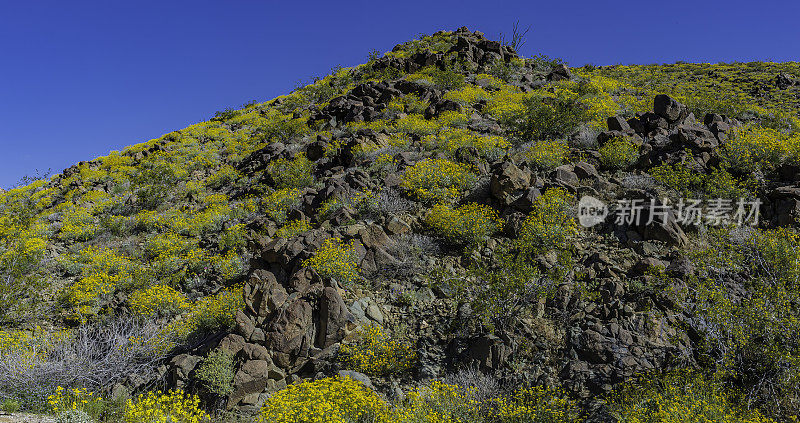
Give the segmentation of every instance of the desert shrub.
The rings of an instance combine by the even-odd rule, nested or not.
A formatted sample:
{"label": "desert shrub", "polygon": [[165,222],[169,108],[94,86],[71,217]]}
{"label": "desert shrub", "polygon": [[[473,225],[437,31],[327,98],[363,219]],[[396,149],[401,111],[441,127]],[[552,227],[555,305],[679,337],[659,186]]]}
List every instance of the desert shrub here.
{"label": "desert shrub", "polygon": [[519,389],[508,399],[502,398],[495,401],[497,421],[505,423],[537,423],[541,422],[554,423],[564,423],[581,421],[581,410],[576,401],[570,399],[566,393],[561,390],[538,386],[534,387]]}
{"label": "desert shrub", "polygon": [[[774,230],[737,230],[721,229],[707,232],[706,247],[693,251],[691,258],[698,265],[699,277],[693,283],[690,292],[676,293],[677,302],[686,308],[700,311],[692,321],[693,327],[703,335],[703,359],[714,366],[718,378],[741,387],[750,406],[756,406],[778,420],[786,420],[800,411],[800,372],[795,364],[800,360],[800,312],[796,306],[800,301],[798,285],[800,278],[800,236],[794,229],[781,228]],[[742,276],[744,295],[730,285],[728,273]]]}
{"label": "desert shrub", "polygon": [[[96,391],[119,382],[132,373],[141,372],[153,372],[162,356],[154,354],[148,343],[159,333],[155,324],[129,319],[118,319],[108,322],[87,324],[71,331],[37,332],[13,335],[6,347],[0,347],[0,393],[4,396],[16,396],[26,410],[43,411],[52,407],[47,401],[48,397],[58,392],[58,387],[62,386],[61,403],[71,407],[74,401],[87,405],[84,410],[96,416],[95,404],[90,407],[85,394],[90,391]],[[84,396],[75,400],[75,388]]]}
{"label": "desert shrub", "polygon": [[233,382],[235,370],[234,365],[234,357],[229,353],[220,349],[212,350],[203,360],[195,372],[195,377],[208,391],[225,398],[233,392]]}
{"label": "desert shrub", "polygon": [[65,290],[65,297],[68,303],[77,308],[77,313],[81,316],[89,316],[94,315],[97,311],[96,309],[100,302],[108,300],[115,290],[118,284],[121,280],[121,274],[114,275],[98,272],[81,278]]}
{"label": "desert shrub", "polygon": [[470,187],[476,178],[469,169],[464,165],[442,159],[426,159],[405,170],[401,187],[420,200],[428,202],[453,201],[459,196],[462,191]]}
{"label": "desert shrub", "polygon": [[309,231],[311,227],[310,223],[306,220],[294,220],[288,222],[277,231],[275,235],[276,237],[285,238],[290,238],[305,232]]}
{"label": "desert shrub", "polygon": [[386,111],[388,112],[414,114],[422,114],[429,105],[427,101],[420,100],[419,97],[414,94],[409,94],[407,95],[394,98],[387,106]]}
{"label": "desert shrub", "polygon": [[469,117],[467,114],[454,111],[445,111],[440,113],[436,119],[439,125],[443,127],[455,128],[459,128],[465,126],[469,121]]}
{"label": "desert shrub", "polygon": [[501,331],[507,330],[515,324],[520,315],[524,314],[541,297],[548,294],[553,286],[553,282],[541,274],[537,267],[524,257],[515,256],[510,253],[499,252],[496,263],[478,263],[469,267],[465,275],[461,277],[447,276],[441,280],[454,294],[455,298],[468,305],[476,321],[492,330]]}
{"label": "desert shrub", "polygon": [[246,270],[247,264],[244,258],[239,254],[234,251],[229,251],[224,254],[219,254],[208,257],[208,261],[213,269],[225,280],[228,281],[233,280],[242,275]]}
{"label": "desert shrub", "polygon": [[209,415],[199,408],[200,400],[196,395],[187,394],[180,390],[173,390],[166,393],[159,391],[140,395],[136,400],[129,399],[125,410],[124,421],[128,423],[137,423],[155,421],[181,423],[197,423],[210,421]]}
{"label": "desert shrub", "polygon": [[5,399],[0,406],[0,410],[7,413],[14,413],[20,410],[21,406],[19,401],[14,399]]}
{"label": "desert shrub", "polygon": [[497,378],[490,374],[483,373],[480,369],[478,365],[471,365],[461,369],[457,372],[446,376],[442,382],[451,385],[457,385],[468,394],[470,400],[482,404],[486,404],[490,401],[503,396],[504,390]]}
{"label": "desert shrub", "polygon": [[297,189],[284,188],[279,190],[274,191],[263,198],[262,205],[265,212],[268,216],[279,224],[281,224],[286,221],[288,211],[293,207],[299,205],[300,201],[300,191]]}
{"label": "desert shrub", "polygon": [[[491,75],[505,82],[509,82],[512,81],[513,76],[517,75],[525,65],[524,59],[513,59],[509,62],[501,61],[494,61],[491,65],[489,71]],[[484,75],[478,75],[479,77]]]}
{"label": "desert shrub", "polygon": [[520,92],[518,88],[508,85],[504,85],[499,91],[492,93],[492,97],[488,102],[484,110],[496,118],[501,122],[507,125],[512,123],[522,116],[525,110],[525,99],[529,94]]}
{"label": "desert shrub", "polygon": [[92,239],[95,235],[99,228],[96,218],[92,216],[89,210],[85,208],[77,207],[64,213],[62,224],[59,233],[59,238],[68,241],[86,241]]}
{"label": "desert shrub", "polygon": [[89,414],[84,411],[77,409],[71,409],[63,411],[57,413],[54,420],[55,423],[92,423],[95,421]]}
{"label": "desert shrub", "polygon": [[731,400],[729,393],[725,392],[721,385],[699,374],[683,370],[662,375],[650,374],[628,383],[619,388],[610,398],[609,407],[613,415],[621,422],[629,423],[660,422],[703,422],[716,421],[720,422],[769,423],[774,421],[757,412],[744,409]]}
{"label": "desert shrub", "polygon": [[217,189],[222,187],[235,181],[241,177],[239,173],[236,169],[229,165],[224,165],[205,180],[205,185],[211,188]]}
{"label": "desert shrub", "polygon": [[406,75],[406,80],[415,81],[421,83],[429,82],[444,90],[455,90],[464,86],[465,82],[465,78],[463,74],[450,69],[443,70],[433,66],[428,66],[413,74]]}
{"label": "desert shrub", "polygon": [[176,181],[180,180],[181,172],[169,162],[163,160],[163,155],[157,155],[152,158],[149,158],[138,165],[136,174],[132,178],[132,188],[136,195],[138,201],[138,205],[143,209],[154,210],[168,198],[171,193]]}
{"label": "desert shrub", "polygon": [[[282,142],[292,138],[304,135],[311,131],[306,123],[307,118],[294,119],[291,113],[285,114],[275,109],[267,109],[262,117],[261,117],[254,123],[255,129],[254,134],[265,141],[272,142]],[[292,107],[288,103],[286,107]]]}
{"label": "desert shrub", "polygon": [[601,163],[606,167],[612,169],[626,169],[635,163],[639,156],[639,148],[632,142],[624,138],[614,138],[603,145],[599,150]]}
{"label": "desert shrub", "polygon": [[751,170],[757,167],[765,167],[769,168],[777,166],[790,159],[797,159],[798,145],[800,145],[800,135],[788,135],[777,130],[770,128],[752,125],[747,125],[734,130],[730,139],[723,144],[725,156],[736,169]]}
{"label": "desert shrub", "polygon": [[382,330],[378,325],[368,324],[359,329],[351,342],[343,344],[339,351],[339,358],[349,368],[369,375],[378,376],[401,373],[408,371],[413,367],[416,361],[416,353],[412,345],[397,340]]}
{"label": "desert shrub", "polygon": [[532,211],[523,223],[516,244],[522,252],[528,255],[538,255],[553,249],[568,249],[571,242],[577,234],[578,228],[576,220],[570,214],[570,202],[573,197],[561,188],[551,188],[535,200]]}
{"label": "desert shrub", "polygon": [[243,224],[236,224],[225,229],[220,235],[218,243],[218,248],[222,251],[238,251],[246,246],[246,226]]}
{"label": "desert shrub", "polygon": [[347,377],[335,377],[297,383],[290,385],[286,388],[273,394],[263,405],[258,421],[266,423],[302,423],[349,422],[382,422],[389,413],[388,405],[375,393],[362,384]]}
{"label": "desert shrub", "polygon": [[345,244],[340,238],[329,238],[323,242],[321,246],[312,257],[302,262],[304,266],[314,269],[321,276],[327,278],[332,278],[344,283],[350,283],[355,281],[359,277],[358,258],[358,254],[353,243]]}
{"label": "desert shrub", "polygon": [[235,318],[237,311],[243,309],[244,303],[241,285],[220,291],[216,294],[196,300],[189,312],[160,329],[157,334],[141,342],[151,350],[151,355],[165,354],[177,346],[192,342],[195,337],[217,330],[232,327],[235,323]]}
{"label": "desert shrub", "polygon": [[39,273],[47,269],[44,265],[45,252],[48,244],[46,230],[42,225],[22,223],[8,215],[0,215],[0,321],[20,321],[28,318],[28,313],[35,310],[41,289],[45,286],[47,279]]}
{"label": "desert shrub", "polygon": [[579,102],[575,96],[569,95],[556,96],[552,97],[548,96],[528,95],[522,98],[522,103],[518,113],[511,114],[505,123],[509,125],[518,138],[524,140],[536,140],[559,137],[567,135],[585,121],[587,117],[585,109]]}
{"label": "desert shrub", "polygon": [[267,170],[272,180],[278,189],[289,188],[303,188],[313,184],[314,180],[313,169],[314,171],[314,163],[309,160],[304,153],[297,153],[293,159],[280,158],[271,162]]}
{"label": "desert shrub", "polygon": [[430,226],[439,234],[451,242],[461,244],[473,245],[477,244],[500,229],[502,225],[502,221],[491,207],[474,203],[470,203],[454,209],[444,204],[435,204],[426,217],[426,223]]}
{"label": "desert shrub", "polygon": [[434,239],[420,234],[407,232],[403,234],[397,239],[386,247],[386,251],[396,260],[380,269],[381,274],[390,277],[408,277],[420,273],[425,267],[424,256],[433,256],[439,254],[439,248]]}
{"label": "desert shrub", "polygon": [[421,114],[412,114],[395,121],[394,126],[395,131],[408,134],[413,134],[421,136],[434,134],[438,132],[440,128],[439,124],[435,121],[427,120]]}
{"label": "desert shrub", "polygon": [[528,163],[534,168],[542,170],[551,170],[565,162],[569,154],[569,149],[565,142],[558,140],[540,140],[535,142],[523,152],[523,156]]}
{"label": "desert shrub", "polygon": [[166,285],[156,285],[146,289],[135,291],[130,295],[128,300],[130,311],[137,316],[148,317],[160,315],[161,316],[171,316],[183,312],[191,307],[185,295]]}
{"label": "desert shrub", "polygon": [[319,221],[324,221],[329,219],[333,217],[334,213],[346,205],[346,201],[341,199],[338,197],[331,197],[324,201],[316,211],[316,219]]}
{"label": "desert shrub", "polygon": [[435,148],[441,148],[451,155],[455,153],[457,149],[464,147],[474,147],[480,155],[491,160],[498,158],[503,155],[510,145],[503,137],[497,136],[483,136],[465,129],[447,129],[434,136],[426,137],[425,142],[426,144]]}
{"label": "desert shrub", "polygon": [[478,86],[471,85],[467,85],[460,89],[449,91],[445,94],[443,98],[455,101],[467,107],[470,107],[482,100],[488,100],[491,96],[484,89]]}
{"label": "desert shrub", "polygon": [[650,173],[655,180],[664,186],[674,190],[683,198],[718,198],[737,199],[749,196],[747,189],[724,168],[714,168],[710,174],[701,173],[694,171],[688,167],[678,164],[670,165],[665,163],[651,169]]}
{"label": "desert shrub", "polygon": [[469,399],[469,395],[459,386],[446,384],[438,380],[434,380],[424,386],[411,390],[402,405],[396,409],[391,421],[396,421],[412,423],[437,422],[479,422],[483,420],[479,407]]}
{"label": "desert shrub", "polygon": [[[68,389],[58,386],[53,394],[48,397],[48,403],[52,412],[56,414],[73,411],[79,411],[85,413],[96,410],[100,407],[103,400],[101,396],[95,394],[86,388],[76,388]],[[90,417],[87,421],[91,421]],[[86,414],[87,418],[90,415]]]}
{"label": "desert shrub", "polygon": [[[379,153],[375,155],[373,160],[368,169],[369,173],[374,175],[377,174],[381,178],[385,177],[389,172],[396,170],[397,162],[394,158],[393,154],[387,153]],[[388,150],[393,151],[393,148]]]}

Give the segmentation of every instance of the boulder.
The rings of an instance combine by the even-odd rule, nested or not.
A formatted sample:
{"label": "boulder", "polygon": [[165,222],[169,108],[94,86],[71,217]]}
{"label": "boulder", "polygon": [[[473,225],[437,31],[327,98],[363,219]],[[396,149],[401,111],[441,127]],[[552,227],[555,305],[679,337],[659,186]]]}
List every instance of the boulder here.
{"label": "boulder", "polygon": [[520,190],[527,188],[531,181],[531,176],[528,171],[524,171],[517,167],[511,160],[503,162],[497,167],[493,171],[490,183],[490,189],[493,197],[502,201],[506,204],[510,204],[515,198],[513,194]]}
{"label": "boulder", "polygon": [[572,77],[571,73],[568,67],[564,64],[560,64],[553,67],[546,77],[547,81],[553,81],[570,80]]}
{"label": "boulder", "polygon": [[658,116],[662,117],[671,123],[681,120],[688,115],[688,111],[685,106],[680,103],[676,100],[669,96],[664,94],[655,95],[654,102],[654,111]]}

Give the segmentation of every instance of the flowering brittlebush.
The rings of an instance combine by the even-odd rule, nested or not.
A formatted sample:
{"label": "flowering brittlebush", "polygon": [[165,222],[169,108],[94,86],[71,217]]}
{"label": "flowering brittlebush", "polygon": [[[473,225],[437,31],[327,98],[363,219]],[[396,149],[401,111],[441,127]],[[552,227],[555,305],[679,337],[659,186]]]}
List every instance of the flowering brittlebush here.
{"label": "flowering brittlebush", "polygon": [[566,393],[559,390],[539,386],[535,387],[519,389],[509,398],[499,398],[494,400],[498,420],[505,423],[520,422],[535,422],[564,423],[580,421],[580,409],[576,401],[570,400]]}
{"label": "flowering brittlebush", "polygon": [[483,136],[465,129],[447,129],[442,131],[437,135],[432,135],[425,138],[425,144],[429,147],[442,149],[452,156],[459,148],[466,147],[470,147],[475,148],[479,155],[491,159],[496,159],[503,155],[511,144],[501,136]]}
{"label": "flowering brittlebush", "polygon": [[523,156],[528,163],[534,168],[542,170],[551,170],[564,163],[568,157],[569,153],[569,149],[565,142],[558,140],[541,140],[536,142],[523,152]]}
{"label": "flowering brittlebush", "polygon": [[613,138],[604,144],[599,150],[601,163],[606,167],[612,169],[626,169],[635,163],[639,156],[639,148],[630,140],[623,138]]}
{"label": "flowering brittlebush", "polygon": [[168,316],[181,313],[191,307],[185,295],[166,285],[156,285],[143,290],[136,291],[130,295],[128,301],[131,312],[135,315],[147,317],[157,315]]}
{"label": "flowering brittlebush", "polygon": [[349,368],[371,375],[385,375],[405,372],[412,368],[416,361],[416,353],[411,345],[393,339],[378,326],[374,324],[368,324],[359,329],[352,342],[343,344],[339,351],[340,358]]}
{"label": "flowering brittlebush", "polygon": [[324,241],[322,245],[315,253],[313,257],[303,261],[303,265],[316,270],[319,275],[326,278],[332,278],[345,283],[349,283],[355,281],[359,276],[360,272],[358,266],[358,254],[352,241],[350,244],[344,244],[341,239],[335,238],[331,238]]}
{"label": "flowering brittlebush", "polygon": [[136,400],[128,399],[125,410],[124,419],[126,423],[156,422],[161,423],[198,423],[211,421],[209,415],[199,408],[201,399],[196,395],[189,395],[180,390],[173,390],[166,393],[159,391],[140,395]]}
{"label": "flowering brittlebush", "polygon": [[474,203],[469,203],[454,209],[444,204],[435,204],[426,217],[426,223],[449,241],[460,244],[464,243],[473,245],[478,243],[499,230],[502,225],[502,221],[491,207]]}
{"label": "flowering brittlebush", "polygon": [[417,114],[413,114],[399,119],[395,122],[393,127],[395,131],[403,133],[421,135],[428,135],[438,133],[440,126],[434,121],[425,120],[424,116]]}
{"label": "flowering brittlebush", "polygon": [[468,168],[464,165],[443,159],[426,159],[405,170],[401,187],[409,192],[420,200],[432,202],[456,200],[462,192],[471,186],[475,180],[475,177]]}
{"label": "flowering brittlebush", "polygon": [[734,404],[718,383],[709,380],[703,376],[687,370],[683,370],[664,375],[646,375],[619,388],[611,398],[611,407],[620,422],[629,423],[646,423],[653,422],[674,423],[734,422],[747,423],[774,423],[774,421],[763,416],[757,411],[746,410]]}
{"label": "flowering brittlebush", "polygon": [[58,386],[53,394],[48,396],[48,403],[52,412],[57,413],[73,410],[80,410],[85,411],[89,409],[94,408],[103,401],[102,397],[93,393],[86,388],[75,388],[69,389]]}
{"label": "flowering brittlebush", "polygon": [[533,210],[524,222],[517,241],[522,250],[534,254],[540,254],[551,249],[561,249],[568,248],[570,242],[577,234],[578,228],[576,220],[568,214],[569,206],[572,197],[563,188],[551,188],[535,200]]}
{"label": "flowering brittlebush", "polygon": [[275,236],[282,238],[290,238],[299,234],[309,231],[311,227],[310,223],[306,220],[294,220],[288,222],[276,232]]}
{"label": "flowering brittlebush", "polygon": [[308,381],[293,384],[274,394],[264,403],[258,421],[265,423],[311,423],[358,422],[388,422],[387,418],[389,411],[387,404],[373,391],[360,383],[347,377],[335,377],[317,380],[312,382]]}

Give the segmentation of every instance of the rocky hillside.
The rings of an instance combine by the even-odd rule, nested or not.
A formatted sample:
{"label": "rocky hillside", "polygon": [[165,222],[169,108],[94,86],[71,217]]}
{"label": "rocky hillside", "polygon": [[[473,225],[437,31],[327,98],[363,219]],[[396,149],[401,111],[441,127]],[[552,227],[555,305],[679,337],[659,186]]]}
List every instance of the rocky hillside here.
{"label": "rocky hillside", "polygon": [[[135,421],[160,402],[141,396],[160,388],[197,395],[195,404],[180,404],[199,418],[281,421],[709,421],[786,421],[800,412],[800,288],[800,236],[800,63],[694,64],[570,68],[556,59],[520,57],[512,47],[462,28],[410,41],[355,68],[341,68],[286,96],[219,112],[212,119],[65,170],[57,175],[0,193],[0,401],[36,412],[63,412],[57,405],[90,398],[83,412],[99,421]],[[86,389],[62,398],[59,387]]]}

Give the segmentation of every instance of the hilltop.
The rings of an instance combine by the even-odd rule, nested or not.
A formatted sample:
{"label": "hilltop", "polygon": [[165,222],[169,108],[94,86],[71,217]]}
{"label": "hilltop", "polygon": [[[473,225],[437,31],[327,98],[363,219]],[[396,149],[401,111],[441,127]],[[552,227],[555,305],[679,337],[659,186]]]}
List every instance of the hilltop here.
{"label": "hilltop", "polygon": [[33,412],[61,412],[75,402],[95,419],[136,421],[157,405],[155,390],[178,389],[198,399],[174,406],[199,419],[206,411],[220,419],[287,421],[301,411],[357,420],[444,421],[638,421],[650,416],[782,422],[800,413],[800,313],[798,217],[800,213],[800,63],[686,64],[571,68],[557,59],[520,57],[513,47],[462,27],[409,41],[354,68],[340,68],[283,97],[218,112],[210,120],[69,168],[56,175],[0,193],[0,399]]}

